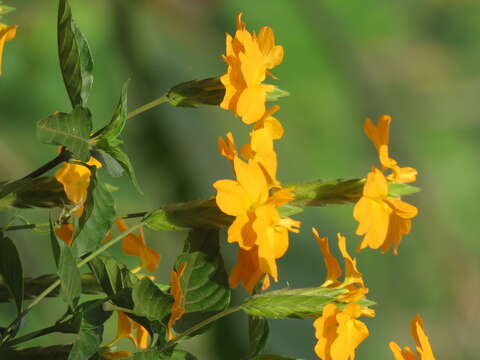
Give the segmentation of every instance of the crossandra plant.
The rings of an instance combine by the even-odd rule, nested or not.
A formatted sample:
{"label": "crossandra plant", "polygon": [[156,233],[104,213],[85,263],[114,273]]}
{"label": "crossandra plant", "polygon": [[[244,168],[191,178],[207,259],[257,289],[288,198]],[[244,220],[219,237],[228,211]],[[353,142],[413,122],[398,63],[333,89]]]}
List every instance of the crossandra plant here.
{"label": "crossandra plant", "polygon": [[[318,244],[327,272],[326,279],[316,287],[268,290],[280,278],[277,260],[284,256],[290,245],[289,238],[303,230],[297,216],[308,207],[354,204],[353,217],[358,223],[356,234],[362,237],[357,250],[370,249],[397,254],[402,237],[409,233],[417,208],[401,199],[419,190],[408,184],[415,181],[417,172],[413,167],[401,167],[389,152],[389,128],[392,118],[384,114],[376,123],[368,119],[363,129],[377,151],[379,162],[371,167],[365,178],[284,184],[277,178],[278,158],[275,148],[276,142],[289,138],[277,116],[281,107],[276,103],[289,93],[272,84],[277,78],[270,72],[283,61],[284,48],[276,43],[272,29],[266,25],[256,33],[250,32],[238,13],[234,35],[227,34],[224,60],[228,68],[222,76],[180,83],[156,100],[129,112],[127,108],[128,80],[124,85],[110,121],[99,129],[92,129],[92,114],[87,104],[93,81],[93,59],[87,40],[74,20],[68,0],[59,0],[57,25],[60,68],[71,105],[68,112],[56,112],[37,121],[37,136],[40,143],[56,146],[58,153],[52,160],[20,179],[1,182],[0,209],[9,215],[12,209],[45,208],[45,224],[32,224],[16,214],[0,228],[0,301],[13,301],[16,311],[0,331],[0,359],[195,359],[195,355],[181,349],[183,340],[199,335],[217,320],[236,312],[243,312],[248,320],[250,346],[238,358],[254,360],[289,360],[281,355],[263,353],[269,334],[268,319],[314,319],[314,334],[318,341],[313,351],[322,360],[354,360],[356,349],[370,333],[361,317],[375,317],[374,302],[367,297],[369,290],[356,262],[347,249],[347,239],[339,233],[336,242],[344,263],[343,268],[330,250],[331,243],[314,228],[312,237]],[[127,175],[142,196],[132,164],[121,144],[127,121],[160,104],[169,104],[177,107],[218,106],[230,112],[248,126],[249,142],[238,148],[231,132],[218,139],[218,150],[231,164],[233,175],[214,182],[210,199],[166,205],[140,213],[117,214],[108,176]],[[56,266],[53,273],[24,279],[21,258],[14,241],[15,231],[47,228],[49,235],[41,239],[50,247]],[[186,236],[183,251],[178,255],[168,284],[159,283],[151,274],[160,263],[160,254],[148,246],[143,227],[156,231],[182,231]],[[44,328],[19,335],[22,324],[44,299],[53,296],[61,297],[65,303],[65,314]],[[417,314],[411,322],[416,351],[391,342],[389,346],[396,360],[433,360],[434,356],[420,318]],[[23,343],[51,333],[76,334],[73,344],[52,344],[46,347],[27,348]],[[228,272],[223,263],[219,233],[226,230],[228,242],[238,244],[237,264]],[[139,266],[131,270],[107,251],[119,243],[124,253],[138,258]],[[5,43],[14,39],[17,27],[0,24],[0,60]],[[113,317],[118,324],[115,339],[104,339],[104,324]],[[249,295],[238,304],[231,304],[231,291],[241,285]],[[119,339],[131,340],[132,348],[126,349],[118,346]],[[0,15],[12,9],[2,5]],[[95,295],[87,302],[83,294]],[[27,223],[14,224],[20,218]]]}

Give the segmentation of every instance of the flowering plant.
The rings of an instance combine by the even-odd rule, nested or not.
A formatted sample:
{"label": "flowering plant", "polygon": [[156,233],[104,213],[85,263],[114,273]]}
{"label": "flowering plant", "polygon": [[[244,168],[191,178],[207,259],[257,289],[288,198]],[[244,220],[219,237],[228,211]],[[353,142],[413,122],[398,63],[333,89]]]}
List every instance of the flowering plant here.
{"label": "flowering plant", "polygon": [[[392,118],[384,114],[375,125],[369,118],[363,128],[378,152],[380,167],[373,166],[365,178],[309,182],[285,185],[278,178],[279,157],[275,151],[276,141],[285,141],[289,137],[277,116],[281,106],[270,104],[289,94],[278,86],[266,82],[278,80],[270,71],[283,62],[285,49],[276,43],[273,30],[267,25],[255,33],[248,30],[241,13],[237,15],[235,35],[227,34],[224,60],[227,66],[226,73],[217,77],[188,81],[174,86],[159,99],[128,112],[128,80],[124,85],[110,121],[94,131],[88,101],[93,82],[93,59],[87,40],[74,20],[68,0],[59,0],[57,25],[60,68],[71,107],[68,112],[55,112],[37,121],[38,141],[60,148],[55,158],[23,178],[0,183],[0,211],[36,207],[61,210],[49,212],[47,225],[51,250],[56,265],[55,274],[32,279],[24,278],[21,257],[11,235],[12,231],[42,227],[36,224],[14,225],[10,222],[0,228],[0,285],[5,291],[2,301],[12,300],[17,309],[12,321],[0,330],[0,358],[54,358],[74,360],[95,359],[193,359],[194,355],[180,348],[182,340],[197,335],[210,324],[235,312],[242,312],[248,317],[250,345],[246,360],[288,359],[279,355],[263,354],[268,335],[268,319],[313,319],[314,333],[318,341],[313,351],[321,360],[354,360],[356,348],[370,335],[367,327],[359,317],[375,317],[374,302],[367,296],[370,292],[355,259],[349,254],[346,238],[338,233],[338,247],[344,262],[343,281],[341,266],[330,250],[328,239],[312,229],[327,271],[326,280],[314,287],[268,290],[281,276],[277,260],[284,256],[302,228],[298,215],[308,207],[354,203],[353,217],[358,222],[357,235],[364,236],[356,248],[398,252],[402,237],[409,233],[418,208],[400,199],[419,190],[407,183],[416,181],[417,171],[411,167],[402,167],[389,154],[389,128]],[[234,179],[219,179],[212,184],[210,199],[165,205],[139,213],[116,214],[114,191],[102,174],[115,177],[125,174],[142,195],[132,163],[124,150],[122,137],[129,120],[162,103],[178,107],[217,106],[230,112],[248,126],[248,143],[238,148],[231,132],[218,139],[218,152],[231,163]],[[181,231],[187,233],[183,251],[177,256],[168,284],[161,283],[152,275],[161,260],[161,254],[151,247],[144,234],[144,227],[154,231]],[[48,296],[59,296],[65,301],[65,314],[49,326],[27,334],[21,334],[22,321]],[[35,338],[56,332],[78,334],[72,344],[47,347],[25,348],[22,344]],[[433,360],[434,356],[420,318],[415,315],[412,327],[419,359]],[[226,231],[227,242],[238,245],[237,263],[229,272],[224,265],[220,237],[220,231]],[[138,258],[139,266],[129,269],[107,250],[119,243],[124,254]],[[5,42],[14,40],[17,27],[0,24],[0,63]],[[113,315],[117,320],[117,336],[109,342],[104,339],[104,325]],[[416,355],[407,347],[403,350],[394,342],[389,344],[395,359],[415,359]],[[231,305],[231,291],[241,285],[248,294],[240,304]],[[119,348],[118,341],[128,338],[134,350]],[[0,15],[10,8],[0,6]],[[84,294],[95,295],[87,301]]]}

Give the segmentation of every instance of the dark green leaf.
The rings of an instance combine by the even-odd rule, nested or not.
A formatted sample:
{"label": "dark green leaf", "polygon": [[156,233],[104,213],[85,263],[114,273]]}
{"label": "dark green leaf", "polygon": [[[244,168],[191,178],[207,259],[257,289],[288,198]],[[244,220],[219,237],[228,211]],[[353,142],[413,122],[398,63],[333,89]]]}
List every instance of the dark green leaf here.
{"label": "dark green leaf", "polygon": [[256,356],[265,349],[266,342],[268,338],[269,332],[269,327],[267,319],[260,317],[252,316],[248,316],[249,334],[249,354],[248,359]]}
{"label": "dark green leaf", "polygon": [[[175,267],[177,271],[184,262],[186,266],[180,279],[180,283],[183,294],[183,303],[182,305],[185,309],[185,313],[180,320],[176,322],[175,327],[178,331],[183,331],[210,316],[227,308],[230,302],[230,288],[228,284],[228,278],[219,249],[219,230],[199,229],[190,230],[184,249],[184,253],[180,254],[177,258]],[[193,334],[196,336],[199,332]]]}
{"label": "dark green leaf", "polygon": [[19,255],[15,245],[9,238],[4,236],[3,232],[0,232],[0,274],[3,279],[3,282],[8,289],[16,305],[17,313],[21,313],[24,291],[23,274],[23,270]]}
{"label": "dark green leaf", "polygon": [[86,39],[72,18],[71,10],[67,0],[60,0],[59,5],[57,28],[58,34],[58,53],[63,77],[66,88],[73,107],[77,105],[85,105],[87,101],[89,93],[93,83],[93,59]]}
{"label": "dark green leaf", "polygon": [[113,197],[102,182],[97,179],[95,168],[91,167],[92,173],[87,193],[87,199],[84,207],[84,211],[79,221],[74,240],[74,247],[78,257],[97,248],[108,232],[115,218],[115,213]]}
{"label": "dark green leaf", "polygon": [[175,349],[172,353],[168,355],[160,353],[158,350],[151,349],[143,352],[138,352],[128,359],[131,360],[196,360],[196,357],[189,353],[183,350]]}
{"label": "dark green leaf", "polygon": [[72,253],[72,249],[66,245],[63,241],[58,239],[51,223],[50,227],[50,231],[52,242],[56,241],[60,251],[58,259],[58,272],[61,282],[60,294],[63,300],[67,302],[72,309],[75,308],[81,293],[81,277],[75,258]]}
{"label": "dark green leaf", "polygon": [[301,360],[303,359],[297,358],[285,357],[277,355],[269,354],[262,354],[264,355],[260,355],[252,359],[253,360]]}
{"label": "dark green leaf", "polygon": [[123,175],[124,173],[124,169],[121,164],[110,155],[107,153],[101,150],[95,150],[91,152],[94,157],[101,163],[103,167],[110,176],[115,177],[119,177]]}
{"label": "dark green leaf", "polygon": [[128,308],[133,308],[133,302],[131,298],[131,289],[138,280],[125,266],[118,263],[114,258],[105,256],[99,256],[88,263],[97,280],[104,291],[112,300],[116,305]]}
{"label": "dark green leaf", "polygon": [[69,355],[68,360],[85,360],[96,354],[102,340],[101,334],[99,334],[99,330],[95,328],[82,328],[78,334],[76,338],[71,351]]}
{"label": "dark green leaf", "polygon": [[50,237],[53,257],[57,268],[58,270],[60,254],[61,251],[59,243],[58,238],[55,232],[54,225],[51,219],[50,219],[49,223],[50,229]]}
{"label": "dark green leaf", "polygon": [[134,310],[136,314],[143,316],[151,320],[156,320],[161,321],[170,311],[173,301],[172,297],[158,288],[153,281],[146,277],[145,276],[142,280],[137,282],[133,288],[132,296],[135,306]]}
{"label": "dark green leaf", "polygon": [[47,117],[42,119],[37,122],[37,136],[40,141],[47,144],[59,145],[67,147],[73,154],[74,158],[84,162],[88,161],[90,157],[90,152],[91,144],[89,138],[92,128],[91,112],[88,109],[77,105],[71,113],[55,113]]}
{"label": "dark green leaf", "polygon": [[139,193],[143,194],[137,181],[133,167],[127,155],[122,149],[121,144],[116,144],[118,145],[113,146],[107,141],[102,139],[97,142],[97,148],[103,151],[109,155],[119,163],[126,172]]}

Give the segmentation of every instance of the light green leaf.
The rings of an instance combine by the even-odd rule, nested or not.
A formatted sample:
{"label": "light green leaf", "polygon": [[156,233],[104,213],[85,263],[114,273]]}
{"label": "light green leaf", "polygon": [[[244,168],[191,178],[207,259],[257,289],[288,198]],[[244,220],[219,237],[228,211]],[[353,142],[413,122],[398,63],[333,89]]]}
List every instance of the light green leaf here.
{"label": "light green leaf", "polygon": [[394,197],[399,197],[401,196],[413,194],[421,191],[421,189],[417,187],[406,184],[393,183],[389,183],[391,184],[388,184],[388,195]]}
{"label": "light green leaf", "polygon": [[76,251],[77,256],[81,256],[97,248],[108,232],[115,218],[114,200],[110,192],[106,189],[105,184],[98,179],[96,175],[96,171],[95,167],[89,167],[92,173],[90,179],[84,211],[79,220],[79,224],[76,230],[73,246]]}
{"label": "light green leaf", "polygon": [[22,309],[22,305],[24,294],[23,271],[22,264],[18,252],[14,243],[0,231],[0,275],[2,278],[4,284],[7,288],[16,305],[17,313],[20,313]]}
{"label": "light green leaf", "polygon": [[267,319],[260,317],[252,316],[248,316],[249,334],[249,354],[248,359],[256,356],[265,349],[266,342],[268,338],[269,332],[269,327]]}
{"label": "light green leaf", "polygon": [[330,303],[335,303],[339,308],[343,308],[344,304],[339,303],[336,297],[348,291],[345,289],[332,289],[319,287],[317,288],[295,289],[279,290],[267,292],[252,296],[241,307],[247,314],[255,316],[278,319],[287,318],[298,318],[317,317],[321,316],[324,306]]}
{"label": "light green leaf", "polygon": [[82,328],[78,334],[68,357],[68,360],[85,360],[96,354],[101,343],[102,339],[96,328]]}
{"label": "light green leaf", "polygon": [[69,304],[70,308],[74,309],[76,307],[81,291],[81,278],[79,270],[76,263],[75,257],[73,256],[72,249],[66,245],[63,241],[58,239],[54,231],[52,223],[50,221],[50,234],[52,245],[56,240],[58,248],[54,250],[54,256],[56,256],[55,252],[60,250],[57,267],[59,276],[61,281],[60,293],[63,300]]}
{"label": "light green leaf", "polygon": [[169,313],[173,303],[173,298],[169,295],[165,293],[152,281],[149,278],[145,277],[143,279],[137,282],[133,288],[132,297],[135,305],[134,309],[136,314],[147,318],[152,321],[156,320],[161,321]]}
{"label": "light green leaf", "polygon": [[59,4],[57,28],[58,34],[58,51],[60,64],[65,85],[73,107],[77,105],[85,105],[87,101],[89,93],[93,83],[93,59],[86,39],[72,18],[70,6],[67,0],[60,0]]}
{"label": "light green leaf", "polygon": [[47,117],[42,119],[37,122],[37,136],[40,142],[48,144],[66,146],[73,154],[74,158],[84,162],[88,161],[90,157],[90,152],[91,144],[89,138],[92,128],[91,112],[86,108],[77,105],[71,113],[55,113]]}

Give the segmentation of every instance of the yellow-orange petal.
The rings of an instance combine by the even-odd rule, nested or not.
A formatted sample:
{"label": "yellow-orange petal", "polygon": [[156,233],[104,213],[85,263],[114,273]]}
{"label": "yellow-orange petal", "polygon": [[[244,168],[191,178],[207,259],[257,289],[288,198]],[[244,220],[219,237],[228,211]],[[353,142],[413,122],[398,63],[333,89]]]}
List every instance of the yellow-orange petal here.
{"label": "yellow-orange petal", "polygon": [[325,287],[336,286],[340,284],[338,280],[342,273],[341,267],[337,260],[330,251],[327,237],[320,237],[318,232],[315,228],[311,228],[316,241],[319,246],[323,256],[323,259],[327,272],[326,280],[322,283],[321,287]]}
{"label": "yellow-orange petal", "polygon": [[0,24],[0,76],[2,73],[2,63],[3,53],[5,42],[9,41],[14,39],[16,32],[17,26],[11,25]]}
{"label": "yellow-orange petal", "polygon": [[392,212],[391,208],[383,201],[377,201],[362,197],[357,203],[354,208],[354,217],[359,223],[356,232],[357,235],[365,235],[360,245],[359,250],[368,247],[375,249],[379,248],[385,242],[389,226],[390,215]]}
{"label": "yellow-orange petal", "polygon": [[237,152],[235,143],[232,132],[228,132],[225,140],[221,137],[218,138],[218,147],[220,154],[228,159],[233,161],[233,157],[237,156]]}
{"label": "yellow-orange petal", "polygon": [[275,45],[275,42],[273,30],[269,26],[265,26],[261,28],[257,37],[257,41],[261,52],[263,56],[263,64],[265,65],[266,69],[270,69],[278,65],[283,61],[284,55],[284,51],[283,47],[279,45]]}
{"label": "yellow-orange petal", "polygon": [[344,284],[358,284],[364,287],[364,282],[361,274],[357,268],[356,259],[352,259],[347,250],[346,245],[346,238],[338,233],[337,235],[338,239],[338,246],[341,253],[344,259],[345,263],[345,277]]}
{"label": "yellow-orange petal", "polygon": [[245,162],[236,156],[233,161],[234,163],[234,167],[237,180],[246,193],[249,205],[265,202],[268,198],[269,194],[268,193],[269,189],[265,175],[258,163],[252,160]]}
{"label": "yellow-orange petal", "polygon": [[175,322],[179,320],[184,314],[185,310],[183,302],[184,300],[184,296],[180,280],[185,270],[187,263],[183,263],[179,265],[178,271],[171,271],[171,286],[170,293],[174,298],[174,303],[172,306],[171,314],[167,325],[168,329],[168,337],[170,341],[173,337],[172,329]]}
{"label": "yellow-orange petal", "polygon": [[376,126],[371,119],[367,119],[364,124],[364,129],[365,133],[373,143],[378,152],[382,145],[386,145],[388,148],[389,140],[389,128],[392,118],[388,115],[381,115]]}
{"label": "yellow-orange petal", "polygon": [[73,229],[73,224],[61,224],[57,229],[56,227],[55,232],[58,237],[67,244],[67,246],[71,247],[73,242],[73,233],[74,227]]}
{"label": "yellow-orange petal", "polygon": [[225,213],[229,215],[236,216],[246,212],[249,208],[251,204],[249,197],[249,195],[243,186],[239,182],[232,180],[218,180],[212,185],[217,191],[216,202],[220,210]]}
{"label": "yellow-orange petal", "polygon": [[398,216],[405,219],[410,219],[414,217],[418,214],[418,209],[414,206],[403,201],[397,198],[389,197],[386,199],[386,203],[388,203],[397,216]]}
{"label": "yellow-orange petal", "polygon": [[412,320],[411,325],[411,331],[417,345],[417,351],[421,356],[420,360],[435,360],[428,337],[425,332],[423,322],[419,315],[417,313]]}
{"label": "yellow-orange petal", "polygon": [[336,316],[339,312],[338,308],[333,304],[327,304],[323,309],[321,317],[316,319],[313,324],[315,331],[315,336],[318,340],[315,346],[315,352],[320,359],[325,360],[337,360],[331,357],[331,347],[337,336],[337,321]]}

